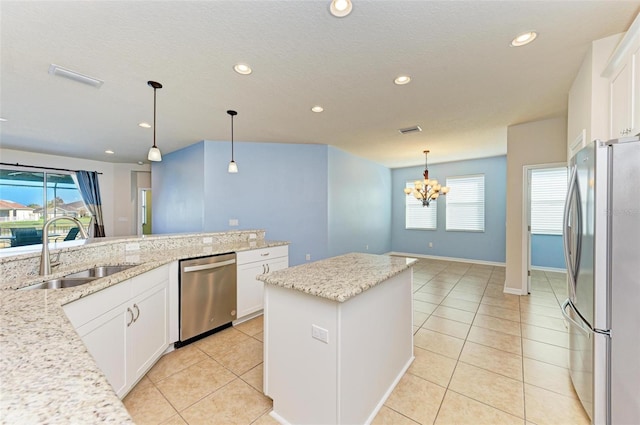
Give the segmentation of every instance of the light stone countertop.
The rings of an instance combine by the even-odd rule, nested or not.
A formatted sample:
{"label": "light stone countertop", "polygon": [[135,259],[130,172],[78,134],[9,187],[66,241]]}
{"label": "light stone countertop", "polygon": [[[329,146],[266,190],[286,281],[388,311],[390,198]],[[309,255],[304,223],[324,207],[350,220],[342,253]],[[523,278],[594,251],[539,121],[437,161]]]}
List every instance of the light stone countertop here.
{"label": "light stone countertop", "polygon": [[[125,423],[132,423],[132,419],[87,350],[63,311],[63,305],[168,263],[181,259],[264,248],[288,244],[287,242],[259,240],[240,240],[236,237],[225,238],[226,233],[196,234],[196,238],[214,236],[214,244],[202,245],[187,240],[181,245],[179,236],[154,238],[154,246],[132,254],[126,251],[109,249],[109,243],[122,242],[121,239],[99,242],[110,254],[75,264],[47,277],[52,278],[98,265],[131,264],[134,257],[137,266],[78,287],[61,289],[15,290],[46,279],[19,273],[19,277],[2,278],[0,294],[0,423],[14,424]],[[15,258],[28,260],[31,254],[23,254]],[[3,274],[13,274],[9,263]],[[82,258],[82,248],[78,248],[77,255]],[[227,232],[244,236],[241,232]],[[7,264],[11,259],[3,258]]]}
{"label": "light stone countertop", "polygon": [[355,296],[400,273],[413,265],[418,260],[409,258],[359,253],[351,253],[311,263],[301,265],[257,276],[258,279],[268,284],[296,290],[312,295],[325,298],[342,303]]}

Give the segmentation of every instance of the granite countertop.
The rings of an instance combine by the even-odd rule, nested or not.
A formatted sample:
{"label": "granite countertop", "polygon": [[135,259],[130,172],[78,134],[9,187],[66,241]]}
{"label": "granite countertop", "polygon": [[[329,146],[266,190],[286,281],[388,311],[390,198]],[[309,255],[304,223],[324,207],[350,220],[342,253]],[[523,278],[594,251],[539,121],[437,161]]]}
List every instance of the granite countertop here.
{"label": "granite countertop", "polygon": [[308,294],[329,299],[334,301],[343,302],[402,272],[418,260],[414,259],[372,254],[351,253],[311,263],[300,265],[258,276],[258,279],[268,284],[294,289]]}
{"label": "granite countertop", "polygon": [[[132,422],[130,416],[89,353],[62,309],[63,305],[158,267],[176,260],[283,245],[288,242],[258,240],[248,241],[230,241],[199,246],[191,244],[180,248],[139,251],[132,257],[131,253],[123,251],[121,255],[110,256],[88,262],[75,264],[45,278],[41,276],[22,276],[18,278],[3,279],[0,286],[0,323],[0,423],[91,423],[108,422],[120,424]],[[15,290],[25,286],[98,265],[130,264],[133,257],[137,266],[78,287],[61,289]],[[23,254],[20,259],[32,254]]]}

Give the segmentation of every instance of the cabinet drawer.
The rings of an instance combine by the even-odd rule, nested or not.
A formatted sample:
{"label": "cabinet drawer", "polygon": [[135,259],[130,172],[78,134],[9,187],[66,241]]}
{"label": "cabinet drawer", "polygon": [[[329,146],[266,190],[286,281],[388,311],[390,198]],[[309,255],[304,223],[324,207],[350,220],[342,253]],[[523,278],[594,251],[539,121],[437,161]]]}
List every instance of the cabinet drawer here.
{"label": "cabinet drawer", "polygon": [[131,280],[129,279],[83,298],[72,302],[63,306],[63,310],[72,324],[76,329],[82,325],[99,316],[128,301],[131,296]]}
{"label": "cabinet drawer", "polygon": [[263,261],[267,261],[273,258],[283,257],[288,256],[288,245],[281,246],[277,246],[247,251],[243,251],[237,252],[237,264],[239,265],[254,262]]}
{"label": "cabinet drawer", "polygon": [[139,275],[132,278],[132,296],[134,297],[159,284],[169,279],[169,266],[167,265],[162,266]]}

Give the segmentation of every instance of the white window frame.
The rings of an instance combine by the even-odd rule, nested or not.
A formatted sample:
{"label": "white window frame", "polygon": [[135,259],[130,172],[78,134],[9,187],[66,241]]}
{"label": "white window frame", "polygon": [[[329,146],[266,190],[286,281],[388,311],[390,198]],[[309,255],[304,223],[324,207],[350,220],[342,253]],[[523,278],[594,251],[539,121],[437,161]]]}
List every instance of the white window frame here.
{"label": "white window frame", "polygon": [[[485,232],[485,174],[475,174],[473,175],[467,175],[447,177],[446,184],[450,189],[449,193],[446,196],[446,231],[479,232]],[[470,220],[467,215],[474,213]],[[461,217],[460,214],[466,214],[467,217]]]}
{"label": "white window frame", "polygon": [[[429,207],[423,206],[421,201],[417,200],[412,194],[408,195],[405,195],[405,229],[412,230],[437,230],[437,202],[431,200]],[[405,185],[406,188],[414,189],[414,181],[407,181]]]}
{"label": "white window frame", "polygon": [[563,229],[563,216],[567,186],[567,167],[555,167],[551,168],[540,168],[531,170],[530,194],[530,222],[532,234],[547,235],[562,235]]}

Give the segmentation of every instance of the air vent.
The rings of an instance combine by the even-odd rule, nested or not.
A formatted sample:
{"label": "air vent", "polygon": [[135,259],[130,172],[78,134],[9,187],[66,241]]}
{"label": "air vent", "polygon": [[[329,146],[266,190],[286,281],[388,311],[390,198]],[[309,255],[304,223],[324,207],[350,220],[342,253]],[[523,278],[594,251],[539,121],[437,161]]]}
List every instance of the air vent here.
{"label": "air vent", "polygon": [[402,134],[408,134],[417,132],[421,132],[422,130],[420,126],[417,125],[412,127],[400,129],[398,131]]}
{"label": "air vent", "polygon": [[52,63],[49,68],[49,74],[63,77],[69,79],[98,88],[102,87],[103,81],[59,66]]}

